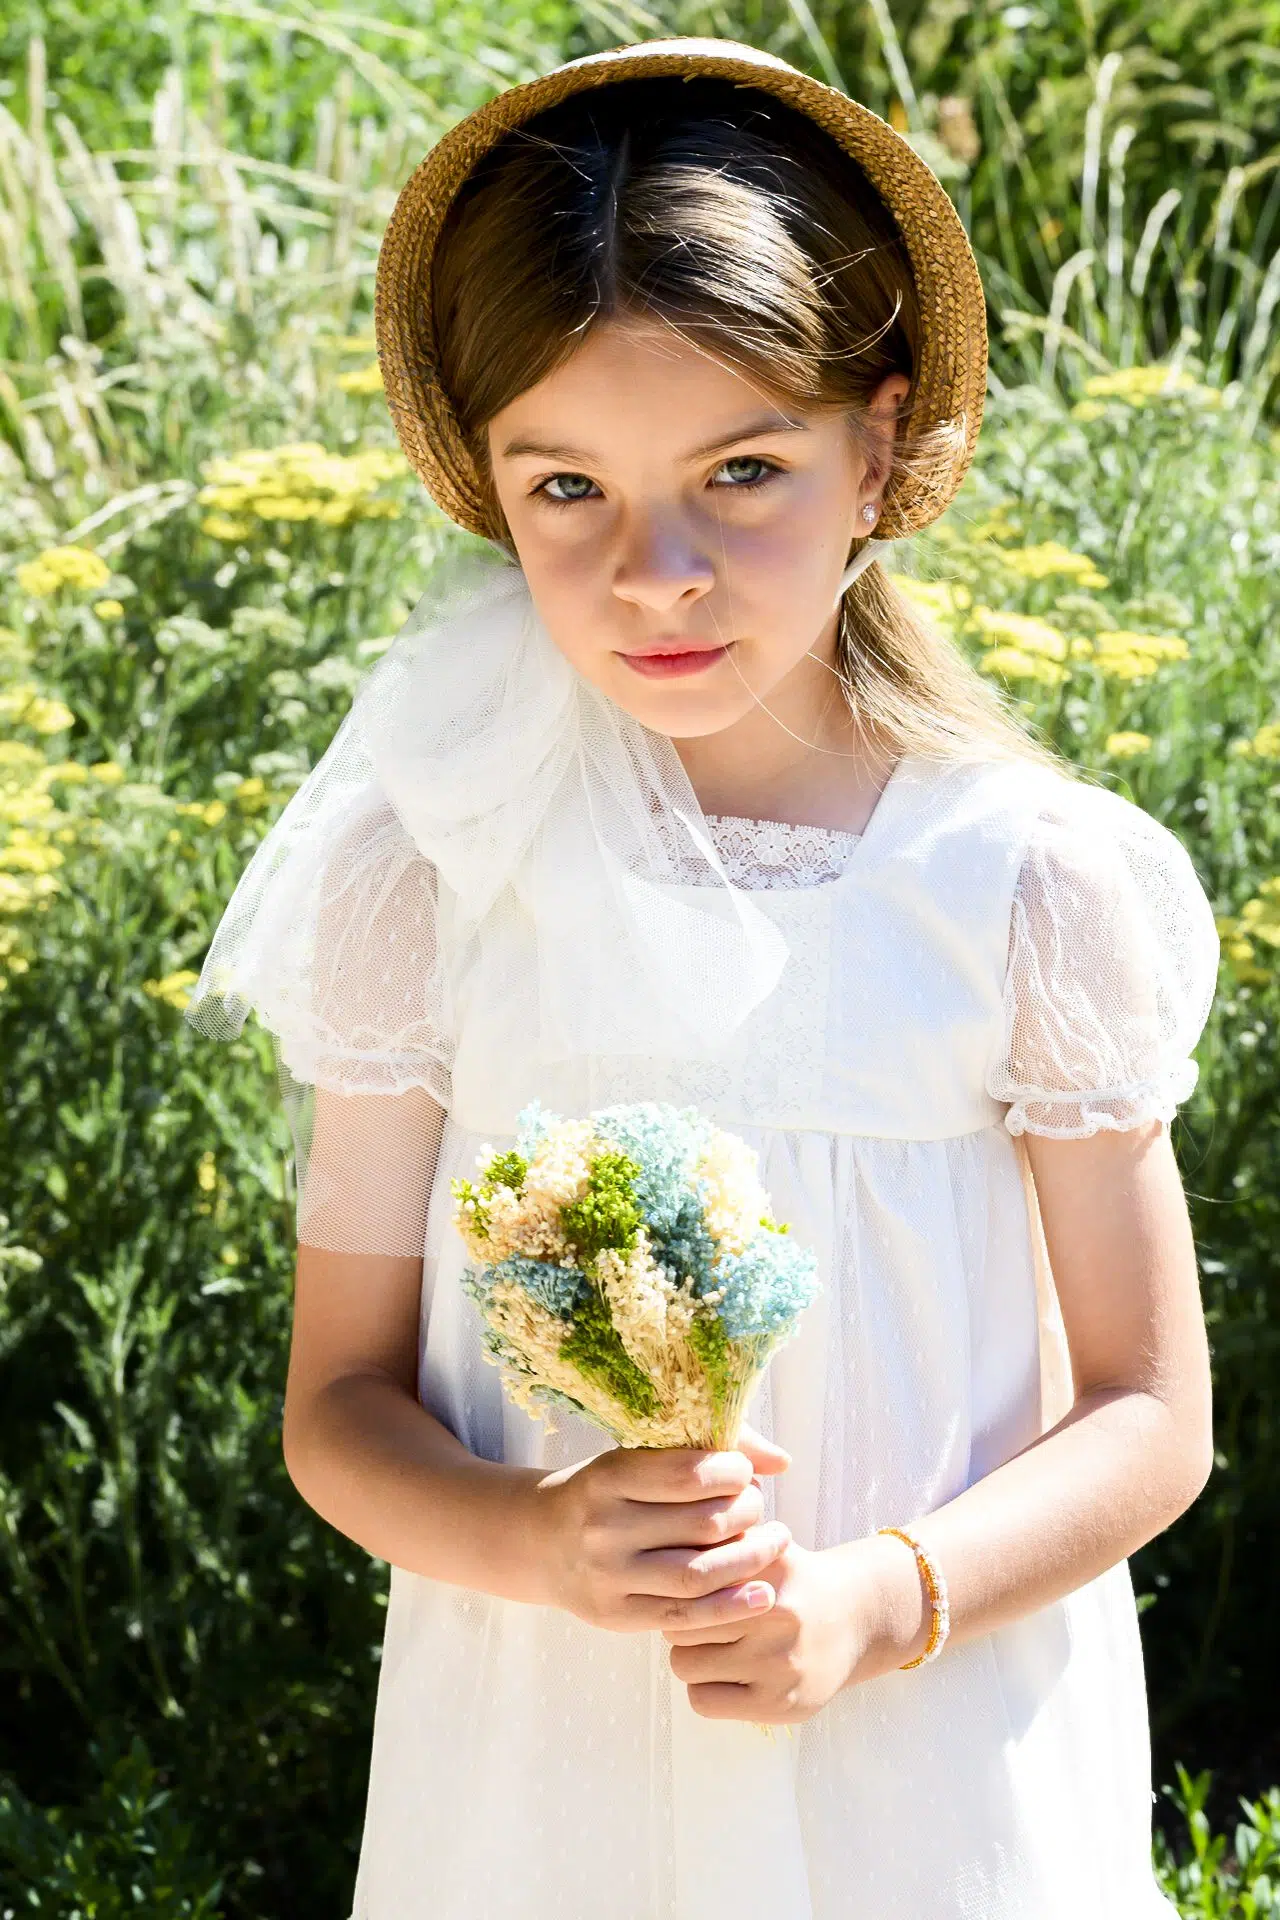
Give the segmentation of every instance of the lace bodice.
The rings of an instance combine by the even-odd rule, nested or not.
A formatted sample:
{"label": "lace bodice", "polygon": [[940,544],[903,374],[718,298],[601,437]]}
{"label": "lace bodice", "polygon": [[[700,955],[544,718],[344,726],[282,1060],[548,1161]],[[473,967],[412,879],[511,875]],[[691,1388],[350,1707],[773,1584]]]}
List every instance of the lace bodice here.
{"label": "lace bodice", "polygon": [[861,834],[834,829],[727,815],[709,814],[705,815],[714,842],[732,883],[746,890],[780,889],[811,886],[831,881],[839,875]]}

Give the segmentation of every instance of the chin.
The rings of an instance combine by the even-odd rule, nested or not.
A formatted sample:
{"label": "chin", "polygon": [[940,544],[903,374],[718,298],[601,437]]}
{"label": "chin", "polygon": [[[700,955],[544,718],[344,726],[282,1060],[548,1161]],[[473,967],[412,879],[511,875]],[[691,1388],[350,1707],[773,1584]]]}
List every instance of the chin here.
{"label": "chin", "polygon": [[708,689],[696,691],[668,686],[660,694],[613,681],[606,690],[612,699],[646,727],[675,739],[691,739],[713,734],[723,730],[742,718],[752,705],[750,697],[743,689],[730,690],[717,696]]}

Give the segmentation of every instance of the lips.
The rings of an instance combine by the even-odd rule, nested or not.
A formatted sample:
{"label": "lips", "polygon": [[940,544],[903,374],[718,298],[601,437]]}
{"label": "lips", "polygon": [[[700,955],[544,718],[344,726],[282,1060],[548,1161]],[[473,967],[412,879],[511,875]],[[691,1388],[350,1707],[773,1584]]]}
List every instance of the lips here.
{"label": "lips", "polygon": [[680,677],[705,671],[726,655],[727,648],[724,644],[692,641],[676,636],[653,641],[637,649],[622,651],[619,656],[636,672],[648,678]]}
{"label": "lips", "polygon": [[636,648],[623,650],[627,658],[647,657],[657,654],[679,654],[702,651],[723,651],[722,642],[700,642],[687,636],[671,635],[657,638]]}

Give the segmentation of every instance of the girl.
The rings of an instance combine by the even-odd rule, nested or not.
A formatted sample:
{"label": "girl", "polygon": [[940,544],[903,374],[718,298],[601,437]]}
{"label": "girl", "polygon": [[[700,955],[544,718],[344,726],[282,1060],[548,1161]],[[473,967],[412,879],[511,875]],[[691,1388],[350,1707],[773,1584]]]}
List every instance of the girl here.
{"label": "girl", "polygon": [[[973,456],[987,365],[981,286],[955,209],[908,143],[855,102],[734,43],[674,40],[580,61],[493,100],[444,138],[403,190],[382,245],[376,317],[384,379],[401,442],[438,503],[501,552],[433,585],[242,878],[189,1011],[206,1032],[235,1032],[251,1004],[273,1031],[297,1146],[299,1243],[283,1448],[302,1497],[392,1569],[355,1920],[1155,1920],[1172,1912],[1152,1877],[1150,1738],[1129,1555],[1188,1508],[1212,1464],[1209,1368],[1193,1244],[1167,1125],[1192,1087],[1219,954],[1211,910],[1182,843],[1142,810],[1061,764],[874,565],[885,544],[940,514]],[[551,1432],[505,1399],[464,1292],[448,1187],[534,1098],[566,1116],[622,1099],[688,1102],[750,1140],[777,1211],[820,1254],[823,1290],[761,1383],[740,1451],[625,1451],[572,1415]]]}

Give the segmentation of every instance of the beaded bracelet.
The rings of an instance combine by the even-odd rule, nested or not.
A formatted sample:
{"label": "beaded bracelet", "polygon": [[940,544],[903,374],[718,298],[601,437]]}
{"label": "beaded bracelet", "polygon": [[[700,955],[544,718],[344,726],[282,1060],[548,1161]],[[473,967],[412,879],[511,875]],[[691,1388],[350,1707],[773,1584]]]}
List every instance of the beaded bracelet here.
{"label": "beaded bracelet", "polygon": [[877,1533],[894,1535],[912,1547],[930,1599],[932,1614],[930,1635],[925,1652],[902,1665],[901,1670],[917,1667],[934,1659],[940,1653],[949,1633],[949,1601],[945,1580],[932,1555],[907,1529],[892,1526],[879,1528]]}

